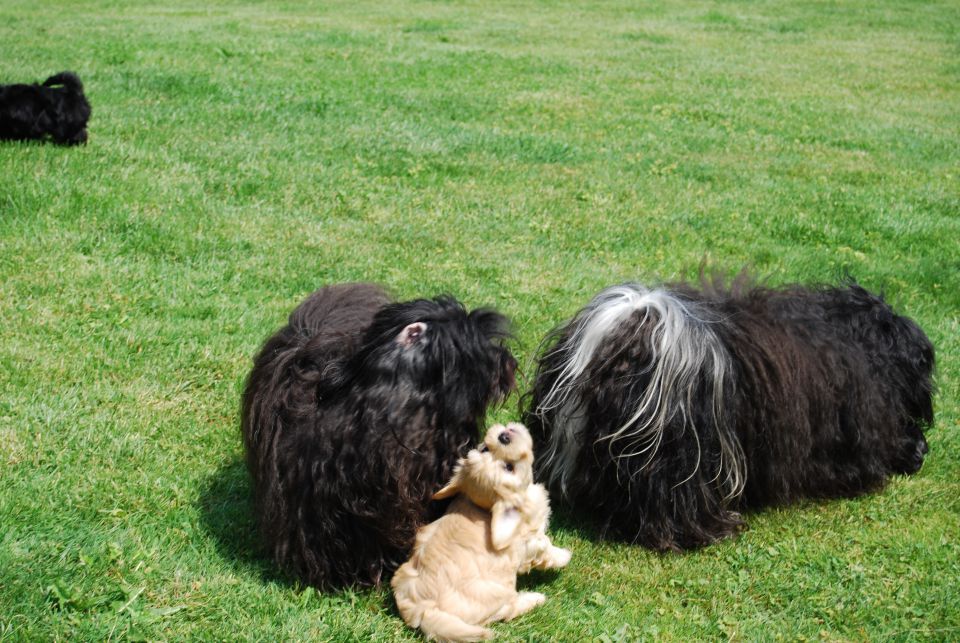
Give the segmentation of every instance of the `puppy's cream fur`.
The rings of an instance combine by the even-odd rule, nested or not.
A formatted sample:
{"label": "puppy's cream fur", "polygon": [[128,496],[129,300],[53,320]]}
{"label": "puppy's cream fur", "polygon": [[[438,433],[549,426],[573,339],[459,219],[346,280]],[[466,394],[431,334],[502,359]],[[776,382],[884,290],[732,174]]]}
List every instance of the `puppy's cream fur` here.
{"label": "puppy's cream fur", "polygon": [[512,619],[543,603],[547,597],[537,592],[516,592],[516,576],[533,568],[546,569],[563,567],[570,561],[571,552],[552,545],[546,533],[550,506],[545,488],[532,482],[532,440],[526,428],[520,423],[490,427],[481,449],[473,449],[458,463],[451,481],[433,497],[440,499],[458,495],[444,516],[419,530],[411,558],[397,570],[392,581],[397,606],[405,622],[413,628],[420,628],[428,638],[455,641],[471,641],[492,638],[494,633],[483,625],[496,621]]}

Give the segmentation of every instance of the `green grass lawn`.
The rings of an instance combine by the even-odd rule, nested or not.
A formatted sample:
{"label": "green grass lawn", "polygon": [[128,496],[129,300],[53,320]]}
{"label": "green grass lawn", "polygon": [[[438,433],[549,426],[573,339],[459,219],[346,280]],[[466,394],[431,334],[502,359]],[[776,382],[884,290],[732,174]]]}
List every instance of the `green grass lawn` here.
{"label": "green grass lawn", "polygon": [[[539,339],[605,285],[695,276],[701,262],[733,272],[746,265],[771,283],[832,281],[848,271],[921,323],[938,349],[937,419],[923,471],[867,498],[775,509],[748,516],[750,529],[737,539],[680,556],[599,541],[569,516],[555,517],[555,541],[575,552],[567,570],[522,581],[549,596],[546,606],[496,629],[505,640],[766,639],[915,640],[960,639],[960,5],[954,2],[601,1],[217,2],[99,0],[42,2],[6,0],[0,6],[0,82],[38,80],[64,68],[79,72],[93,106],[89,145],[78,148],[0,142],[0,640],[187,639],[412,640],[385,590],[322,595],[289,582],[258,555],[239,436],[239,394],[255,350],[301,298],[321,284],[352,280],[379,281],[401,298],[451,292],[471,306],[494,304],[514,319],[516,353],[528,378]],[[490,419],[516,418],[515,398]]]}

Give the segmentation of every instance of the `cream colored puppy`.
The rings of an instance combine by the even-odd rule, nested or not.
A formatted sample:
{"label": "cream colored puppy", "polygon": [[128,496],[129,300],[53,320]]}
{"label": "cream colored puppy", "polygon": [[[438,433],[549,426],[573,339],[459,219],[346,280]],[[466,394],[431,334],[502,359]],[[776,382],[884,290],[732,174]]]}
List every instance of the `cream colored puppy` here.
{"label": "cream colored puppy", "polygon": [[458,495],[444,516],[419,530],[411,558],[397,570],[391,582],[400,614],[410,627],[420,628],[428,638],[452,641],[472,641],[492,638],[494,634],[484,624],[514,618],[543,603],[547,597],[537,592],[516,592],[517,572],[563,567],[570,561],[571,552],[552,545],[546,533],[549,511],[547,493],[543,487],[532,483],[532,439],[523,424],[513,423],[490,427],[480,449],[474,449],[459,461],[450,483],[434,495],[438,499]]}

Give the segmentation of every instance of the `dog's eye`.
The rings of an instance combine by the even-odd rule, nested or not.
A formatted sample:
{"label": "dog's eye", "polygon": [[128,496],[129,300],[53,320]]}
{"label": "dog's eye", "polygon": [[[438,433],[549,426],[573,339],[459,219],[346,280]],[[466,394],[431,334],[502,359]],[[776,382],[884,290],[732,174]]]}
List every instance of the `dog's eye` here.
{"label": "dog's eye", "polygon": [[489,447],[485,445],[484,445],[480,447],[480,452],[483,453],[489,452]]}
{"label": "dog's eye", "polygon": [[514,464],[509,462],[505,462],[504,465],[505,469],[509,472],[513,472],[514,470]]}

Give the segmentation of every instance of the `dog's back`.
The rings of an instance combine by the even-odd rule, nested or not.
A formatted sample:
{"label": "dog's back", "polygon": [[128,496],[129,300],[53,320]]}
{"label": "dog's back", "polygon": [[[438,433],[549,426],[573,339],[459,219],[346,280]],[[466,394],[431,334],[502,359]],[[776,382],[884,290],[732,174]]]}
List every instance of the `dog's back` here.
{"label": "dog's back", "polygon": [[255,359],[244,391],[242,430],[247,449],[248,465],[253,476],[259,480],[262,445],[271,440],[283,421],[290,421],[287,415],[301,409],[306,413],[311,413],[316,400],[316,388],[323,380],[337,377],[329,367],[355,351],[374,315],[389,299],[382,289],[372,284],[344,284],[326,287],[314,292],[290,314],[287,325],[278,330],[265,344]]}
{"label": "dog's back", "polygon": [[46,112],[47,102],[44,97],[42,88],[36,85],[22,84],[0,85],[0,140],[24,140],[39,139],[50,129],[52,122],[50,116]]}
{"label": "dog's back", "polygon": [[[313,426],[318,392],[329,382],[337,381],[339,364],[357,349],[364,331],[375,314],[389,299],[382,289],[370,284],[345,284],[326,287],[313,293],[290,314],[288,322],[269,339],[256,357],[244,391],[242,407],[242,430],[248,469],[253,479],[259,523],[268,543],[275,547],[286,547],[289,534],[279,532],[292,528],[288,513],[297,510],[288,504],[287,497],[276,493],[277,448],[296,448],[278,446],[285,430]],[[282,560],[302,555],[298,550],[273,553]],[[289,470],[298,461],[294,454],[283,456]]]}

